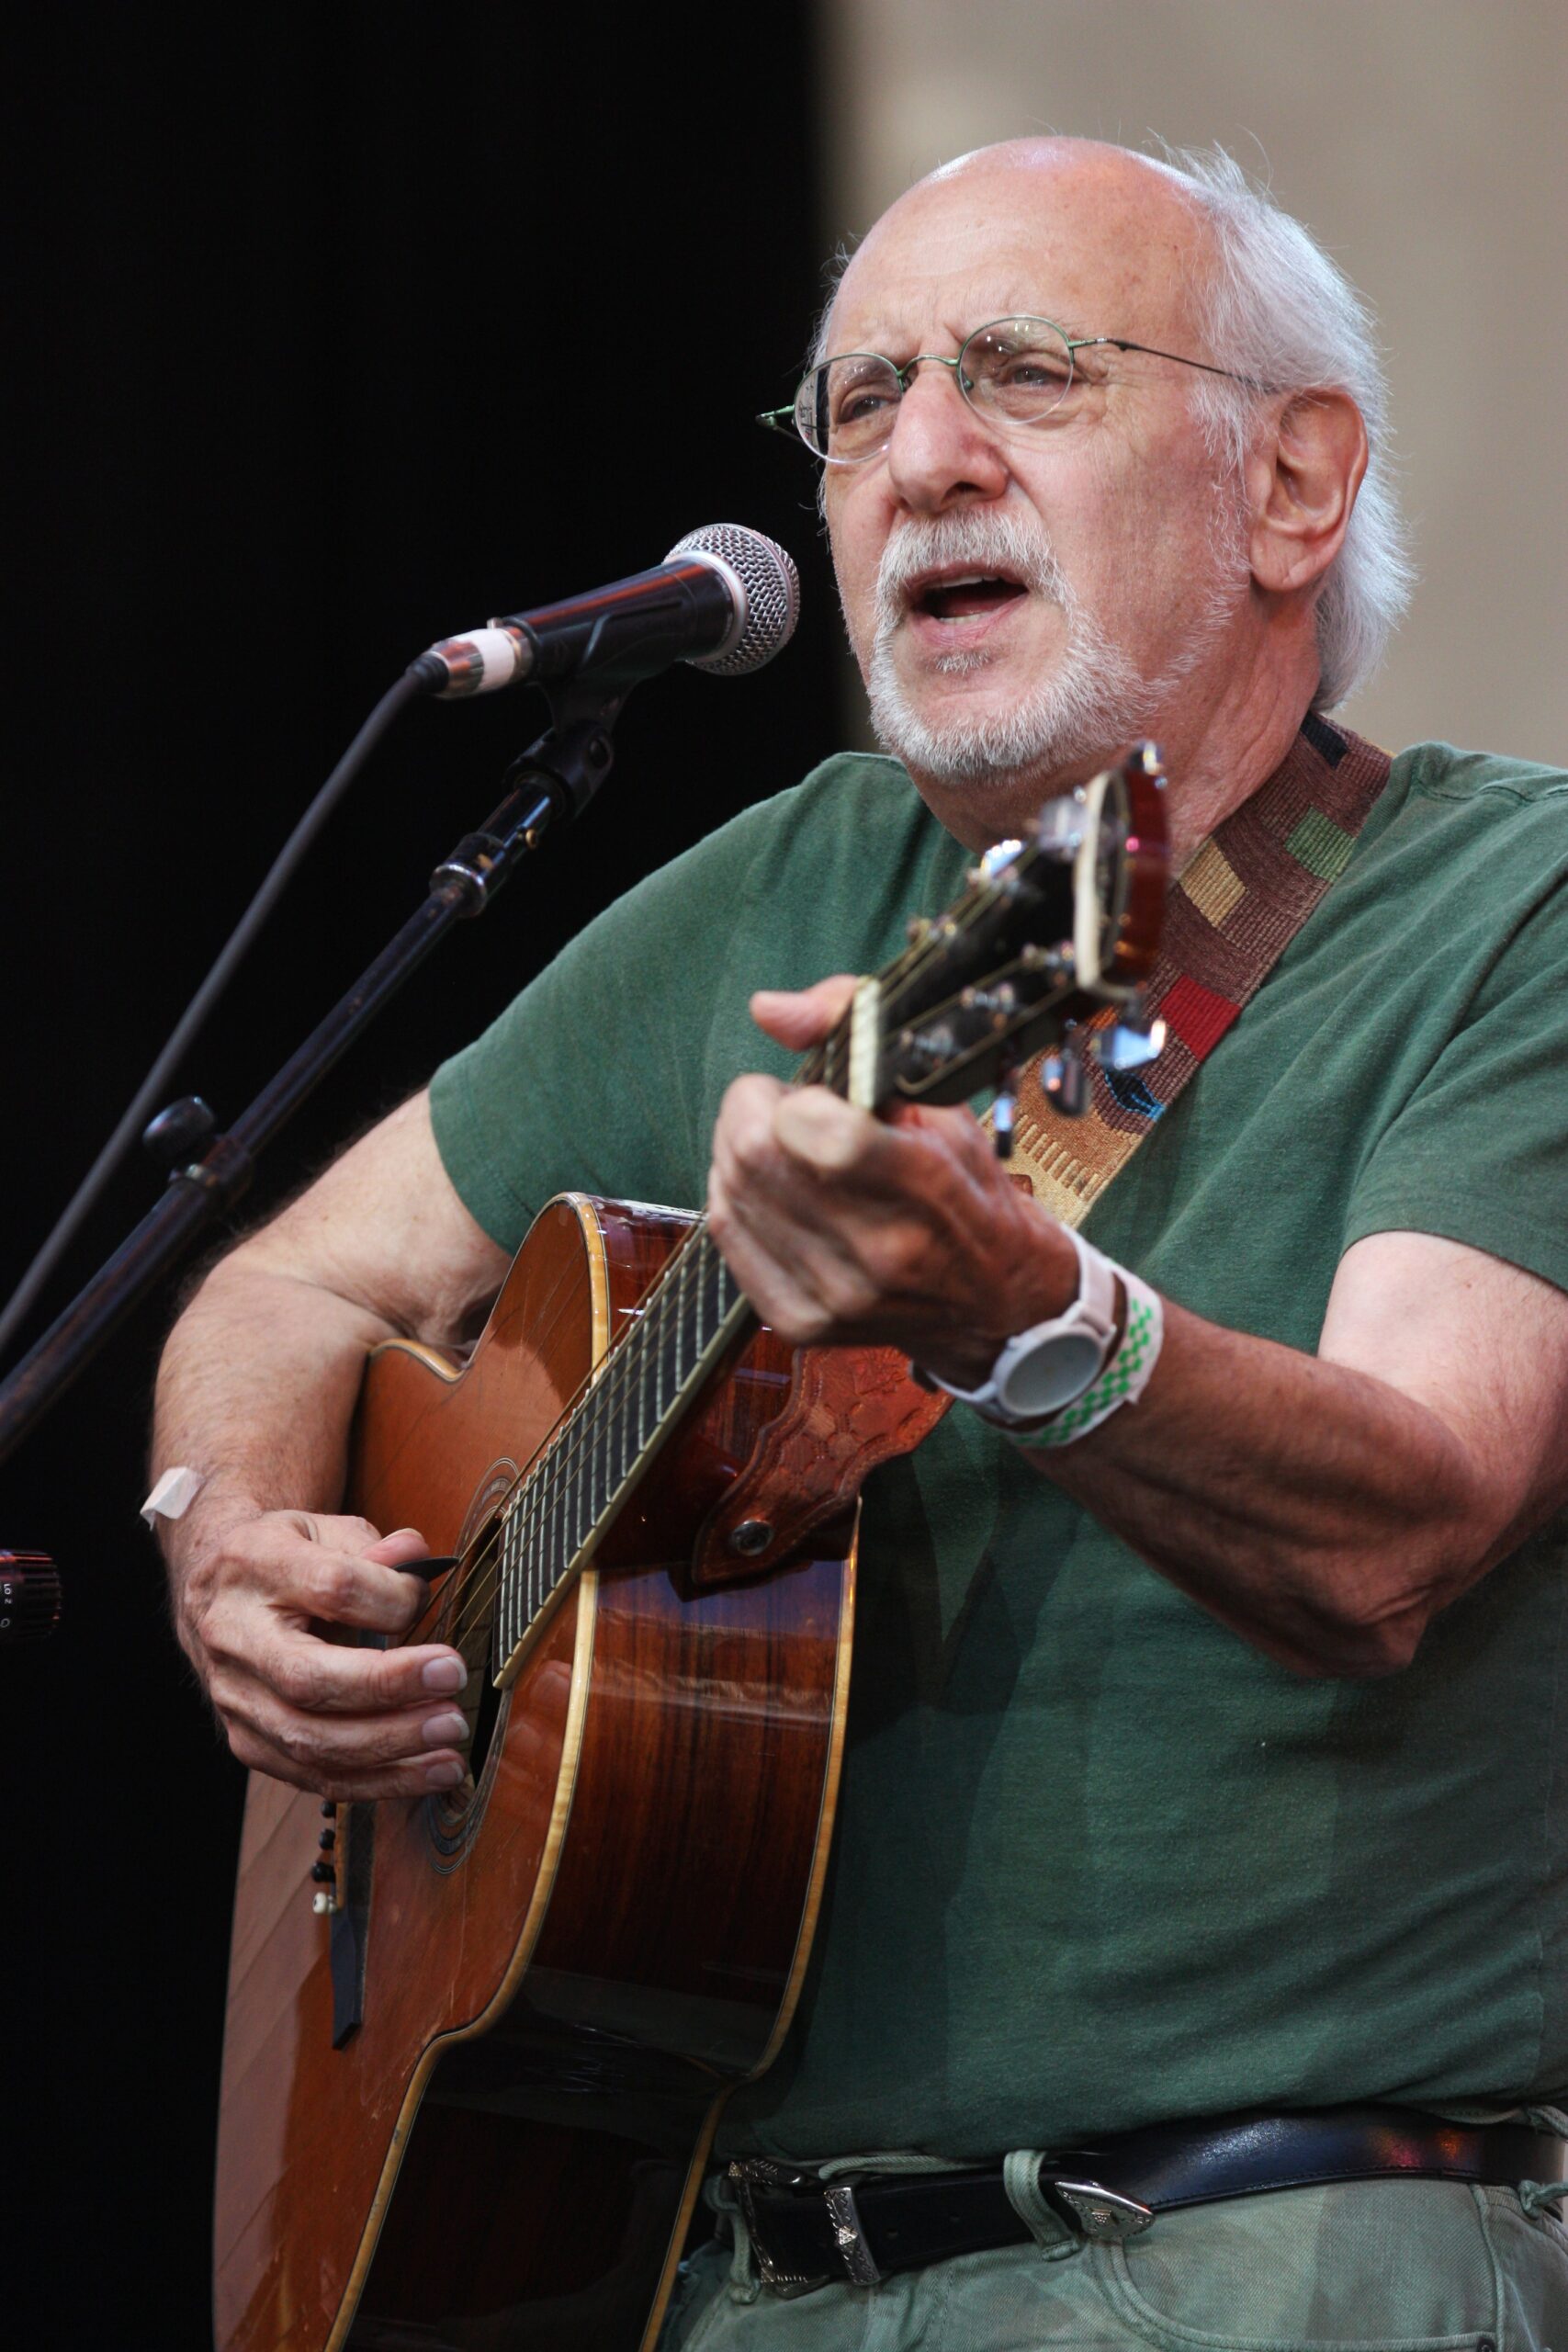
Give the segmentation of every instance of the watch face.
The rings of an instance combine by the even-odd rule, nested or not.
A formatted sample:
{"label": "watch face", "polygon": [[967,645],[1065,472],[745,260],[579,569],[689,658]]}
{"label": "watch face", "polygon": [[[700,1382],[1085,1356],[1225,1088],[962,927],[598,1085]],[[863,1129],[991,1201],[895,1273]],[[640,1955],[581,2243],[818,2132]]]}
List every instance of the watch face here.
{"label": "watch face", "polygon": [[998,1399],[1009,1412],[1021,1419],[1043,1415],[1073,1400],[1091,1384],[1102,1365],[1106,1351],[1104,1342],[1089,1330],[1062,1332],[1041,1340],[1030,1352],[1010,1367],[998,1387]]}

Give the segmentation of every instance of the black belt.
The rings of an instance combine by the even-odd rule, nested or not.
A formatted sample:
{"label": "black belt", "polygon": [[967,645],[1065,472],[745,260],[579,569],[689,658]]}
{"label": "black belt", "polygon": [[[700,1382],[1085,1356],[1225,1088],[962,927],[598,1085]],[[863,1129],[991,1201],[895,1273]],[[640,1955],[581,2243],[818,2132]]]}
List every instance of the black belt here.
{"label": "black belt", "polygon": [[[1517,2124],[1474,2126],[1450,2122],[1399,2108],[1367,2106],[1291,2114],[1247,2114],[1197,2126],[1158,2126],[1121,2135],[1094,2149],[1055,2152],[1040,2160],[1038,2188],[1056,2212],[1089,2238],[1125,2238],[1138,2233],[1163,2210],[1319,2183],[1406,2177],[1508,2186],[1561,2179],[1568,2149],[1560,2138]],[[870,2286],[893,2273],[1027,2240],[1032,2233],[1005,2192],[1000,2167],[919,2175],[881,2175],[826,2185],[811,2174],[755,2157],[732,2164],[728,2172],[766,2283],[784,2294],[800,2294],[835,2280]]]}

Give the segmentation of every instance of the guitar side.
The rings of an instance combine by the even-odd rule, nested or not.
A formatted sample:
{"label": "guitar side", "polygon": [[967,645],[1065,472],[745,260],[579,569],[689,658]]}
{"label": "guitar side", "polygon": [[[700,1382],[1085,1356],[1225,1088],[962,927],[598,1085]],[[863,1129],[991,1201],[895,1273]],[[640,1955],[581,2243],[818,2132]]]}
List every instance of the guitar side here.
{"label": "guitar side", "polygon": [[[820,1892],[842,1747],[853,1577],[851,1524],[767,1579],[694,1593],[671,1577],[720,1485],[742,1466],[789,1393],[788,1354],[762,1333],[635,1511],[625,1512],[600,1563],[577,1576],[476,1739],[477,1781],[450,1799],[342,1809],[336,1894],[363,1917],[313,1914],[310,1874],[322,1817],[316,1799],[256,1778],[248,1801],[231,1962],[216,2232],[218,2341],[225,2352],[517,2345],[536,2352],[634,2352],[655,2335],[717,2110],[730,2086],[770,2063],[795,2007]],[[546,1438],[683,1227],[672,1216],[570,1199],[552,1204],[536,1224],[468,1368],[395,1344],[374,1360],[356,1430],[350,1500],[382,1525],[418,1524],[436,1553],[455,1553]]]}

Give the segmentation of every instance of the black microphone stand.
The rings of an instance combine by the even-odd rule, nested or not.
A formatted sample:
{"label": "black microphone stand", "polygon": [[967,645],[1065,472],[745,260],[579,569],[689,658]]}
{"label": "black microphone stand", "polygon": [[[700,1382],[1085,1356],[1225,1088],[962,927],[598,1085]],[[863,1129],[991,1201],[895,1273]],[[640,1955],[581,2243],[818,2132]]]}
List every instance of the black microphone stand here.
{"label": "black microphone stand", "polygon": [[42,1419],[128,1315],[209,1225],[232,1207],[245,1191],[261,1154],[342,1056],[457,921],[481,916],[514,869],[552,827],[583,813],[614,763],[611,730],[625,696],[566,691],[552,698],[553,726],[507,767],[504,797],[479,831],[466,834],[434,871],[425,901],[223,1135],[200,1098],[186,1097],[160,1113],[147,1130],[147,1142],[172,1172],[158,1202],[0,1385],[0,1461],[12,1453]]}

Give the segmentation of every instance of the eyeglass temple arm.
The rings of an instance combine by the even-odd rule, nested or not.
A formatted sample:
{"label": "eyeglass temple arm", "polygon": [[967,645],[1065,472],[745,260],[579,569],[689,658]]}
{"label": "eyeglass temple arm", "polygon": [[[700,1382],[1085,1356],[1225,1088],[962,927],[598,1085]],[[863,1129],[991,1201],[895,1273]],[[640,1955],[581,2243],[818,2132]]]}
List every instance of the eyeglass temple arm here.
{"label": "eyeglass temple arm", "polygon": [[1168,359],[1174,362],[1237,381],[1256,390],[1265,389],[1254,379],[1220,367],[1124,339],[1103,336],[1068,341],[1068,351],[1075,354],[1078,349],[1104,345],[1124,352],[1134,351]]}
{"label": "eyeglass temple arm", "polygon": [[792,435],[795,429],[795,412],[793,402],[790,406],[755,414],[754,423],[762,427]]}

